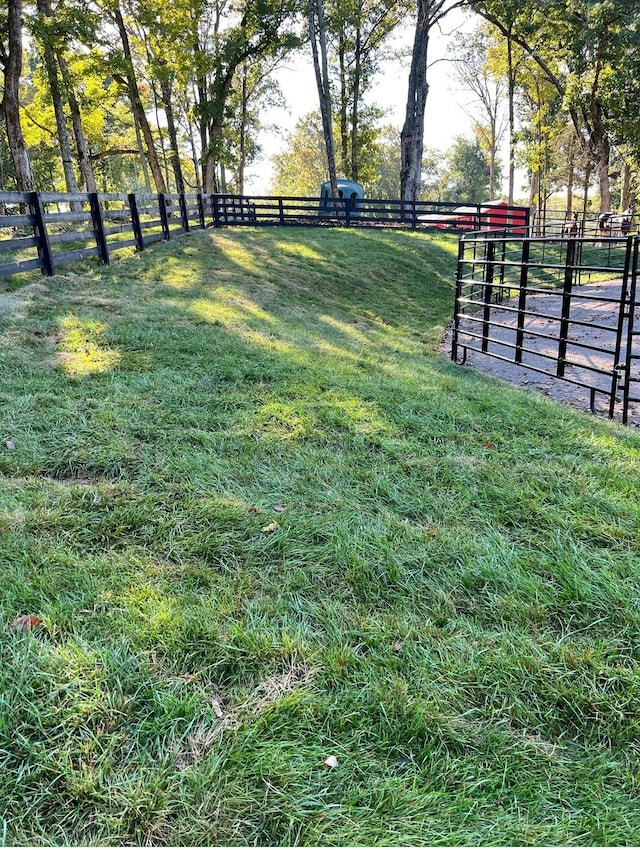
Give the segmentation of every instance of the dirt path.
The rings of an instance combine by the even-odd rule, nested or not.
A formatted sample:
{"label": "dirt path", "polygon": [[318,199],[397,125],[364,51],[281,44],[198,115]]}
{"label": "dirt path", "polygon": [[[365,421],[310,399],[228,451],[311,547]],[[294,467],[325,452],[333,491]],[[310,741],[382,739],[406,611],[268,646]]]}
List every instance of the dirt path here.
{"label": "dirt path", "polygon": [[[504,381],[521,386],[526,386],[551,398],[585,411],[590,411],[590,390],[562,379],[543,374],[530,367],[554,371],[558,348],[558,334],[563,294],[550,294],[530,295],[527,300],[527,310],[543,315],[527,316],[525,324],[524,347],[529,350],[524,356],[527,365],[519,365],[474,351],[468,351],[466,364]],[[572,294],[566,359],[575,364],[567,367],[566,376],[606,390],[610,385],[610,377],[592,371],[599,368],[609,374],[615,363],[615,351],[618,310],[614,301],[620,300],[620,280],[603,283],[577,286]],[[518,307],[516,299],[491,308],[491,321],[498,324],[491,327],[489,352],[513,359],[517,314],[511,311]],[[627,423],[640,428],[640,403],[630,403]],[[608,416],[609,397],[596,392],[596,408],[601,416]],[[478,322],[461,322],[461,343],[464,344],[464,330],[480,331]],[[618,390],[614,420],[620,421],[622,412],[622,393]],[[450,327],[443,342],[442,350],[450,356],[452,332]],[[627,353],[623,347],[618,361],[624,362]],[[480,348],[480,340],[475,340],[470,343]],[[587,346],[594,346],[602,351],[593,351]],[[547,334],[546,338],[533,334]]]}

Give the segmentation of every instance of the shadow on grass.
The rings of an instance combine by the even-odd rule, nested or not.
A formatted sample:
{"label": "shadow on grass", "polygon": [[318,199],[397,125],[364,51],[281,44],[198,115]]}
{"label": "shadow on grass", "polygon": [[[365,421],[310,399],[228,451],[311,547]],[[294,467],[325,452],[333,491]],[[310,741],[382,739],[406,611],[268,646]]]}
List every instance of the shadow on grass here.
{"label": "shadow on grass", "polygon": [[[640,731],[638,686],[637,435],[453,366],[436,349],[452,307],[455,243],[413,234],[263,229],[194,234],[87,278],[58,277],[2,329],[2,430],[0,516],[0,603],[6,619],[25,610],[43,615],[45,630],[38,636],[3,633],[4,751],[9,767],[0,777],[14,844],[44,835],[57,843],[322,844],[563,844],[605,835],[614,843],[638,834],[635,778],[626,761]],[[322,762],[336,753],[339,769],[323,771]],[[106,354],[100,369],[82,366]]]}

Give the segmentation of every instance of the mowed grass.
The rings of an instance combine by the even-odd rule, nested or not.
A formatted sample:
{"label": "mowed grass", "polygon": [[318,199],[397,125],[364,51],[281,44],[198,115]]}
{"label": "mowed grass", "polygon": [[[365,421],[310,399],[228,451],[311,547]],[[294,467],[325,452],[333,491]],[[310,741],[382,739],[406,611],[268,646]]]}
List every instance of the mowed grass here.
{"label": "mowed grass", "polygon": [[[8,845],[640,845],[640,598],[638,434],[451,364],[437,347],[452,310],[456,246],[454,238],[395,232],[240,228],[188,235],[97,272],[76,270],[2,295],[0,309],[0,838]],[[40,617],[44,624],[26,633],[10,626],[20,614]]]}

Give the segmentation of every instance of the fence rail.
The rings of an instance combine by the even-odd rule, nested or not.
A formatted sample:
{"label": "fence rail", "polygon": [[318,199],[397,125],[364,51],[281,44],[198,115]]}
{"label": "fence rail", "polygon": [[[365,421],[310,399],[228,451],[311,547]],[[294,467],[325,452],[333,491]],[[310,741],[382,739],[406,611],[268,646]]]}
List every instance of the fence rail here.
{"label": "fence rail", "polygon": [[165,241],[194,229],[240,225],[380,226],[410,228],[442,228],[456,232],[499,227],[525,234],[529,221],[528,208],[507,206],[438,204],[426,202],[407,203],[397,200],[355,199],[348,198],[324,199],[314,198],[192,194],[74,193],[32,193],[0,192],[0,278],[36,269],[51,277],[62,264],[93,258],[106,265],[114,252],[129,248],[141,251],[154,242]]}

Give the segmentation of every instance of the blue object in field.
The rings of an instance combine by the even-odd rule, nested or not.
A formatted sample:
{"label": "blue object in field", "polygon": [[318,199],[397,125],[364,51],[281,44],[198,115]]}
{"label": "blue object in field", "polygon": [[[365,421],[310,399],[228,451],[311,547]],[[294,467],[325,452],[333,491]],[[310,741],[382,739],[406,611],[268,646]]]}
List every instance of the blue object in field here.
{"label": "blue object in field", "polygon": [[336,214],[340,217],[345,217],[345,209],[349,209],[349,215],[355,217],[361,216],[363,212],[363,204],[361,203],[364,198],[364,190],[362,185],[354,181],[344,178],[338,178],[336,182],[338,191],[338,198],[346,198],[346,204],[340,204],[338,210],[334,209],[332,202],[331,184],[329,180],[321,183],[320,216],[331,216]]}

